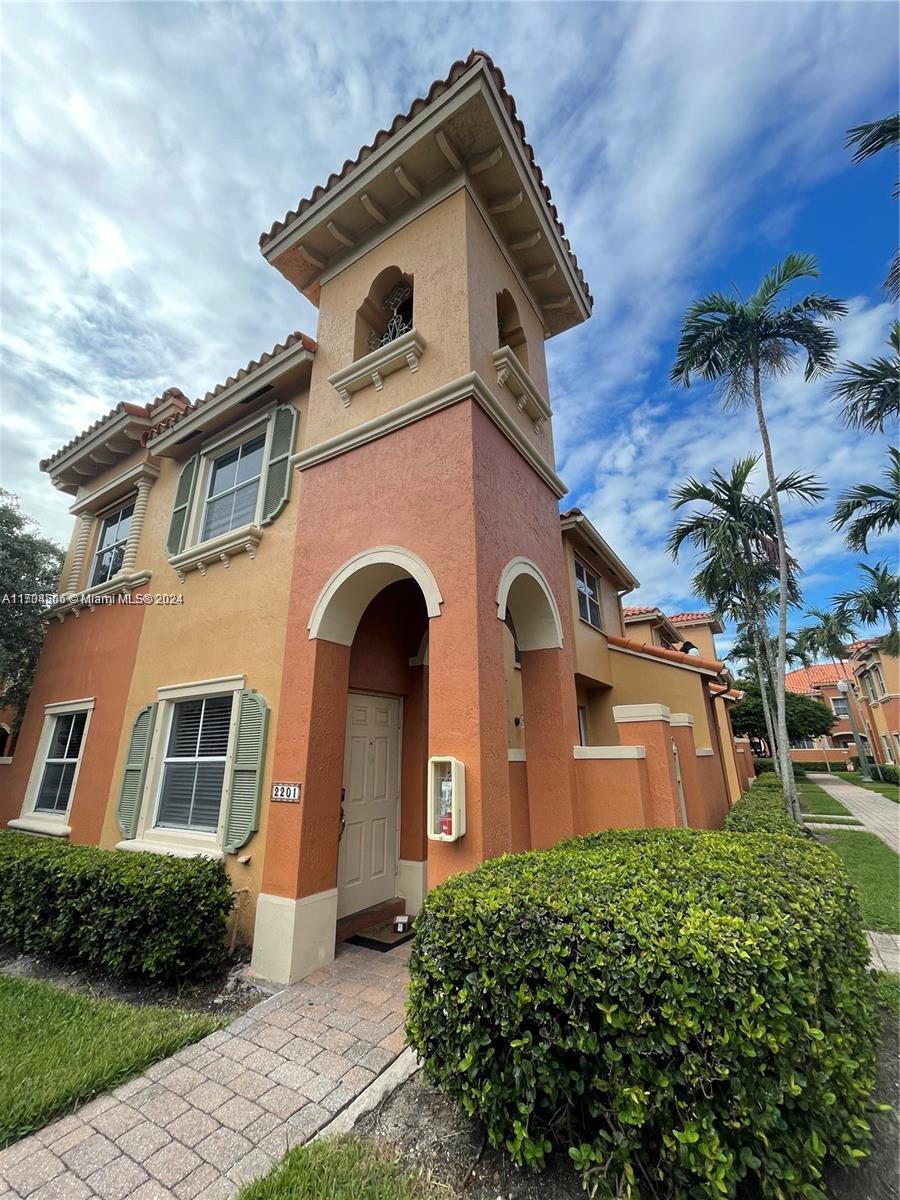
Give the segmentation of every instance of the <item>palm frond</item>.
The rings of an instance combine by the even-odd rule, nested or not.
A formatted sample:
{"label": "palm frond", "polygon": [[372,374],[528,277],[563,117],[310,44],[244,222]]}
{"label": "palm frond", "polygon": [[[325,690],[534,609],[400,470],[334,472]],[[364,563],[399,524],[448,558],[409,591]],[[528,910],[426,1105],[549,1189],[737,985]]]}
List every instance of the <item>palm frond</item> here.
{"label": "palm frond", "polygon": [[900,140],[900,112],[889,116],[848,129],[845,145],[849,148],[856,146],[852,161],[856,166],[873,155],[892,145],[896,145]]}
{"label": "palm frond", "polygon": [[859,484],[849,489],[839,497],[831,523],[832,527],[839,530],[845,529],[845,542],[848,548],[854,551],[868,553],[868,538],[885,533],[900,526],[900,452],[894,447],[889,447],[889,467],[883,475],[887,483],[886,487],[875,484]]}
{"label": "palm frond", "polygon": [[813,255],[793,252],[787,255],[783,261],[771,269],[764,277],[758,289],[750,299],[747,307],[755,314],[759,314],[768,309],[773,300],[790,284],[801,278],[818,277],[819,273],[816,260]]}

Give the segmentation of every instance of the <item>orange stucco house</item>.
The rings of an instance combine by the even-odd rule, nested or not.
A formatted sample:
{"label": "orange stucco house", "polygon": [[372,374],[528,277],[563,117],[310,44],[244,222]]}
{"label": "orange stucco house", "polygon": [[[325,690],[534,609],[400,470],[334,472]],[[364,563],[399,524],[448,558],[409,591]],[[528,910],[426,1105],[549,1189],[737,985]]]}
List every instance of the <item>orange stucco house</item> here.
{"label": "orange stucco house", "polygon": [[298,978],[333,957],[336,935],[391,906],[416,913],[428,888],[492,855],[551,844],[572,834],[611,826],[718,825],[749,778],[748,756],[732,739],[727,707],[735,700],[702,613],[687,650],[659,644],[624,621],[621,601],[638,582],[580,510],[561,511],[544,343],[590,317],[591,297],[499,71],[476,51],[259,239],[264,258],[319,309],[315,340],[298,332],[194,402],[173,387],[146,406],[120,404],[40,465],[72,500],[75,527],[33,691],[15,752],[0,768],[0,819],[16,829],[110,848],[221,857],[241,898],[240,935],[253,943],[252,971],[278,983]]}

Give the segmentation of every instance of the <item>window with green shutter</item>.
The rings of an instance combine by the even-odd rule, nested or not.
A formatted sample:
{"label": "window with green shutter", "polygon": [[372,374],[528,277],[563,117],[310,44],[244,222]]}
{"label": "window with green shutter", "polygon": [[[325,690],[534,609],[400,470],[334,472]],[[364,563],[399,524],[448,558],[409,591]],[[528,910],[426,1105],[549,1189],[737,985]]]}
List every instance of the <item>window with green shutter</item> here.
{"label": "window with green shutter", "polygon": [[225,827],[224,848],[227,853],[235,853],[258,828],[263,765],[268,718],[268,708],[265,701],[256,691],[245,689],[236,695],[238,711],[228,811]]}
{"label": "window with green shutter", "polygon": [[117,809],[118,824],[125,839],[133,839],[136,835],[157,708],[157,703],[151,703],[140,710],[135,718],[132,729]]}
{"label": "window with green shutter", "polygon": [[262,525],[268,524],[278,516],[289,499],[292,472],[290,458],[294,448],[298,418],[297,410],[292,405],[281,405],[275,411],[272,418],[273,424],[264,490],[262,510]]}
{"label": "window with green shutter", "polygon": [[198,453],[187,461],[182,468],[177,487],[175,499],[166,545],[167,554],[172,557],[180,553],[184,548],[188,522],[191,510],[200,457]]}

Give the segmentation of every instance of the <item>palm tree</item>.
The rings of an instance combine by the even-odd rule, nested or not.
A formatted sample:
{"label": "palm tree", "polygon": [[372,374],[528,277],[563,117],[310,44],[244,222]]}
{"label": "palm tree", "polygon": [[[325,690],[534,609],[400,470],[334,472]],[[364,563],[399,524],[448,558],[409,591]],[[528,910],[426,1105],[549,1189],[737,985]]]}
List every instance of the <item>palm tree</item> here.
{"label": "palm tree", "polygon": [[846,525],[845,544],[851,551],[868,553],[868,538],[888,532],[900,525],[900,451],[895,447],[888,447],[889,463],[883,475],[887,486],[875,484],[857,484],[840,496],[830,523],[836,529],[843,529]]}
{"label": "palm tree", "polygon": [[847,308],[843,302],[821,294],[808,294],[794,304],[776,307],[791,283],[819,275],[814,257],[792,253],[768,273],[749,300],[716,292],[697,300],[687,312],[670,377],[673,384],[689,387],[694,376],[720,385],[726,407],[754,403],[765,462],[776,539],[779,586],[776,686],[777,731],[781,782],[787,794],[796,799],[796,789],[788,751],[784,683],[789,578],[790,570],[776,474],[762,396],[762,381],[789,373],[799,354],[806,354],[805,377],[807,381],[832,371],[836,363],[837,337],[826,324],[845,315]]}
{"label": "palm tree", "polygon": [[[900,142],[900,112],[890,116],[852,128],[848,131],[846,145],[857,147],[852,160],[855,166],[873,155]],[[896,250],[884,286],[889,297],[893,300],[900,298],[900,250]],[[900,184],[894,191],[895,198],[900,192]]]}
{"label": "palm tree", "polygon": [[[717,614],[746,629],[759,682],[762,704],[774,758],[781,761],[780,735],[768,709],[777,666],[772,660],[768,618],[778,599],[772,588],[778,562],[773,496],[784,495],[812,503],[821,499],[824,489],[812,476],[793,472],[758,497],[749,492],[749,479],[760,458],[754,454],[733,462],[729,476],[715,469],[707,484],[692,477],[672,491],[672,507],[676,511],[688,505],[700,505],[672,529],[666,545],[676,562],[685,543],[690,543],[699,554],[701,566],[693,580],[694,589],[713,606]],[[792,602],[800,602],[792,568],[797,565],[789,558],[788,592]],[[786,803],[796,810],[794,790],[786,784]]]}
{"label": "palm tree", "polygon": [[900,629],[897,624],[900,611],[900,575],[891,571],[887,562],[879,562],[873,565],[862,563],[857,564],[862,574],[862,580],[856,588],[834,597],[835,608],[864,626],[888,625],[890,632],[880,643],[885,652],[895,657],[900,657]]}
{"label": "palm tree", "polygon": [[884,432],[885,423],[897,419],[900,414],[900,321],[894,321],[889,339],[893,352],[893,357],[881,356],[864,365],[850,361],[840,368],[838,381],[832,389],[832,397],[842,405],[844,425],[876,433]]}
{"label": "palm tree", "polygon": [[816,608],[809,608],[805,615],[812,620],[812,625],[800,632],[805,634],[809,645],[820,654],[830,658],[838,677],[841,677],[839,664],[844,665],[846,646],[855,639],[856,632],[852,615],[845,609],[824,610]]}

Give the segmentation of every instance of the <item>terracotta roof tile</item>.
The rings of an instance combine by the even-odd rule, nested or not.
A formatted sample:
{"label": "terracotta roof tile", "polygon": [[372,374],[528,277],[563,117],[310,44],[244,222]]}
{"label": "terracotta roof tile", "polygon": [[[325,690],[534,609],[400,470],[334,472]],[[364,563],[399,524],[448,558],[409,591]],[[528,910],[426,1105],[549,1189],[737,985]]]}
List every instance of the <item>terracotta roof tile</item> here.
{"label": "terracotta roof tile", "polygon": [[406,113],[395,116],[388,129],[380,129],[370,144],[362,146],[354,158],[345,161],[339,172],[331,174],[325,184],[316,186],[308,197],[300,199],[295,208],[287,213],[282,220],[274,222],[269,231],[260,235],[259,244],[262,250],[280,233],[342,180],[444,93],[464,74],[482,60],[490,71],[511,121],[520,139],[538,188],[548,207],[585,295],[591,305],[593,300],[582,271],[572,250],[549,189],[543,180],[543,174],[535,159],[533,149],[526,139],[524,126],[517,114],[515,99],[507,90],[503,74],[486,52],[473,49],[465,59],[454,62],[446,78],[432,83],[425,97],[416,99]]}
{"label": "terracotta roof tile", "polygon": [[810,694],[816,686],[834,684],[841,679],[852,679],[850,664],[844,662],[839,664],[815,664],[809,667],[799,668],[785,673],[785,685],[787,690],[799,694]]}
{"label": "terracotta roof tile", "polygon": [[642,615],[654,614],[660,611],[658,606],[623,606],[622,613],[623,617],[630,617]]}
{"label": "terracotta roof tile", "polygon": [[625,638],[610,635],[607,640],[610,645],[659,658],[676,664],[714,672],[718,674],[726,669],[725,664],[717,660],[708,660],[679,651],[669,649],[646,643],[641,643]]}
{"label": "terracotta roof tile", "polygon": [[53,464],[87,438],[118,416],[124,413],[140,418],[148,418],[167,402],[180,400],[189,405],[190,403],[178,387],[171,387],[145,406],[122,401],[79,433],[62,447],[47,458],[40,460],[39,466],[41,470],[48,470]]}
{"label": "terracotta roof tile", "polygon": [[696,612],[682,612],[669,616],[669,620],[674,624],[694,624],[712,621],[712,614],[707,611],[698,611]]}

